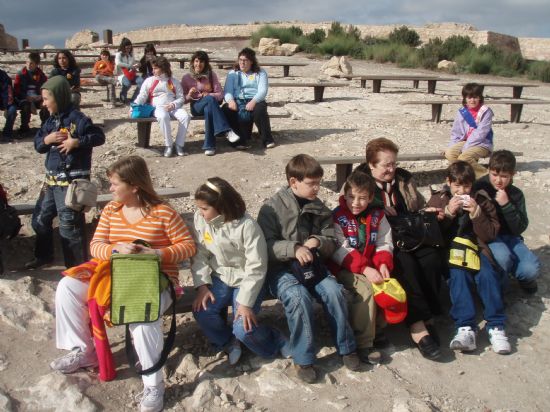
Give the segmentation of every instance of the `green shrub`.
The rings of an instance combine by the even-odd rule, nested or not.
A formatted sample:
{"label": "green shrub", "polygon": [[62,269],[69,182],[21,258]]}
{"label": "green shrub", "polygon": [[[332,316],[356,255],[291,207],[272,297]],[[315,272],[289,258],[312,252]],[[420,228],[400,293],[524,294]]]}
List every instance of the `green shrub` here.
{"label": "green shrub", "polygon": [[419,49],[417,50],[419,66],[428,69],[433,69],[437,68],[438,62],[443,59],[443,41],[439,38],[431,39]]}
{"label": "green shrub", "polygon": [[440,59],[453,60],[457,56],[465,52],[466,50],[471,49],[476,47],[468,36],[463,36],[453,35],[448,38],[442,43],[441,48]]}
{"label": "green shrub", "polygon": [[415,30],[410,29],[405,26],[402,26],[393,30],[389,35],[389,39],[391,43],[398,43],[407,45],[413,47],[418,47],[421,43],[420,38],[418,34]]}
{"label": "green shrub", "polygon": [[[390,43],[380,44],[364,47],[364,58],[375,61],[379,63],[383,63],[390,62],[395,63],[399,61],[402,64],[409,64],[413,60],[409,56],[415,54],[415,50],[402,44]],[[409,68],[413,66],[405,66]]]}
{"label": "green shrub", "polygon": [[317,44],[321,43],[325,40],[326,36],[325,30],[317,28],[315,30],[307,35],[307,37],[311,42],[313,44]]}
{"label": "green shrub", "polygon": [[348,55],[358,58],[363,58],[363,51],[364,47],[362,42],[352,37],[348,37],[344,35],[335,36],[330,34],[323,42],[317,45],[318,50],[323,54],[339,56]]}
{"label": "green shrub", "polygon": [[331,26],[327,34],[327,38],[329,36],[343,36],[345,35],[345,31],[343,26],[338,22],[332,22]]}
{"label": "green shrub", "polygon": [[527,73],[529,78],[534,80],[538,80],[546,83],[550,83],[550,62],[542,61],[537,61],[529,64],[527,69]]}
{"label": "green shrub", "polygon": [[382,38],[378,38],[371,36],[365,36],[363,40],[363,43],[368,46],[379,44],[388,44],[390,40]]}
{"label": "green shrub", "polygon": [[307,36],[301,36],[298,41],[299,49],[307,53],[314,53],[318,51],[317,45]]}
{"label": "green shrub", "polygon": [[258,31],[252,33],[251,38],[251,44],[256,47],[259,43],[260,39],[265,37],[270,38],[275,38],[279,39],[283,43],[298,43],[299,39],[303,34],[302,30],[296,26],[292,26],[287,28],[279,27],[275,27],[270,25],[266,25],[261,27]]}
{"label": "green shrub", "polygon": [[471,73],[482,74],[487,74],[491,73],[492,67],[494,62],[492,57],[488,55],[481,54],[474,57],[471,61],[466,70]]}

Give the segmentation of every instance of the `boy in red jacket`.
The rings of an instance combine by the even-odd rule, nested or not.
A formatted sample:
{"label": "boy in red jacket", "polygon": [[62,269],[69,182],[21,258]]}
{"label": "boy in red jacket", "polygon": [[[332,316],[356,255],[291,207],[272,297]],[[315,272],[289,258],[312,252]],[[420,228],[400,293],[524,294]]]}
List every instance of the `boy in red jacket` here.
{"label": "boy in red jacket", "polygon": [[380,283],[390,276],[390,272],[393,268],[393,246],[390,226],[382,209],[369,207],[376,189],[374,178],[363,172],[355,171],[348,178],[344,186],[344,193],[339,200],[339,205],[333,212],[333,219],[339,247],[333,254],[331,270],[335,273],[338,280],[352,295],[352,300],[350,310],[350,322],[355,335],[358,357],[365,363],[378,364],[382,358],[380,352],[374,349],[373,342],[375,335],[376,306],[373,295],[372,283]]}

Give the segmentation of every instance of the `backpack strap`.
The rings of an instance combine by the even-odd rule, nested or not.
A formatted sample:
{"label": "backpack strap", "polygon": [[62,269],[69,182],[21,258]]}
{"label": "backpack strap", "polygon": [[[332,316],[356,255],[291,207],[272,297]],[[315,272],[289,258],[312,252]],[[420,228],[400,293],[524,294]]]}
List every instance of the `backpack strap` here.
{"label": "backpack strap", "polygon": [[475,119],[473,117],[469,110],[465,107],[463,107],[458,110],[464,119],[468,124],[471,128],[477,128],[477,124]]}

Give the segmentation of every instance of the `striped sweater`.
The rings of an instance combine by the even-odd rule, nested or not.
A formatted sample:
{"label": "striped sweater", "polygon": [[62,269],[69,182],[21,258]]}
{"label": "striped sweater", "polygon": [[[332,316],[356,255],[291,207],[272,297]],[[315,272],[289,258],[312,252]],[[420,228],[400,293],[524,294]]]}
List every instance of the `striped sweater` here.
{"label": "striped sweater", "polygon": [[148,215],[133,224],[128,223],[122,212],[122,203],[111,201],[103,210],[95,233],[90,245],[92,257],[108,261],[117,243],[130,243],[137,239],[142,239],[149,243],[153,249],[161,249],[161,270],[177,283],[178,277],[178,264],[194,255],[196,251],[195,243],[186,225],[177,212],[167,205],[160,205],[153,207]]}

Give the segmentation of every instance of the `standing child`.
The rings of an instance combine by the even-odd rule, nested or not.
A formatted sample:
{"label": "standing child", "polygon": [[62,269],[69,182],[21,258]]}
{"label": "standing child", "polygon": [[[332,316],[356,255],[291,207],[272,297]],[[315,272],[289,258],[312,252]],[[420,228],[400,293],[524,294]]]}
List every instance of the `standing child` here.
{"label": "standing child", "polygon": [[114,76],[114,65],[111,60],[111,56],[109,50],[105,49],[101,51],[99,60],[95,62],[92,73],[98,83],[102,85],[106,85],[109,90],[108,96],[108,100],[110,103],[112,109],[115,105],[116,101],[115,87],[117,80]]}
{"label": "standing child", "polygon": [[42,86],[46,81],[47,77],[38,66],[40,65],[40,54],[33,52],[28,55],[26,66],[17,73],[14,83],[14,91],[15,101],[21,113],[21,123],[19,131],[20,135],[26,133],[30,130],[29,125],[31,113],[36,113],[37,110],[40,110],[40,119],[43,124],[49,116],[48,111],[42,104],[42,98],[40,90]]}
{"label": "standing child", "polygon": [[5,71],[0,69],[0,111],[5,111],[4,117],[6,119],[0,142],[9,142],[13,135],[13,127],[17,113],[17,107],[14,98],[14,92],[11,78]]}
{"label": "standing child", "polygon": [[50,78],[58,75],[65,76],[71,87],[71,101],[75,108],[79,109],[81,99],[80,88],[80,73],[81,71],[76,62],[76,60],[72,53],[68,50],[64,50],[57,52],[53,62],[54,67],[50,73]]}
{"label": "standing child", "polygon": [[352,294],[350,321],[355,337],[359,359],[364,363],[378,364],[381,360],[381,353],[375,349],[373,343],[375,335],[376,307],[373,295],[372,283],[382,283],[385,279],[390,277],[390,272],[393,268],[393,245],[390,225],[384,214],[384,210],[370,205],[373,199],[377,184],[371,176],[363,172],[356,170],[348,178],[344,186],[344,195],[340,196],[339,205],[333,212],[333,218],[336,236],[339,246],[331,258],[336,267],[334,271],[338,280]]}
{"label": "standing child", "polygon": [[321,303],[328,319],[332,334],[338,354],[343,358],[344,365],[351,370],[357,370],[360,366],[360,362],[355,352],[356,345],[352,330],[348,322],[348,310],[342,287],[333,276],[328,275],[326,268],[315,276],[320,281],[313,286],[307,287],[299,281],[292,268],[298,265],[305,267],[315,263],[314,253],[319,252],[320,259],[325,260],[331,257],[337,247],[331,212],[317,196],[323,172],[321,165],[312,156],[300,154],[293,157],[286,166],[287,186],[281,189],[261,207],[258,217],[258,222],[264,233],[267,243],[269,260],[268,285],[272,295],[277,297],[284,306],[290,333],[291,350],[298,378],[308,383],[317,381],[317,373],[313,365],[316,360],[313,303],[314,299]]}
{"label": "standing child", "polygon": [[[511,348],[504,330],[506,318],[499,276],[496,269],[487,243],[494,240],[500,228],[496,210],[486,191],[480,190],[470,196],[472,186],[475,180],[475,173],[469,162],[459,161],[450,165],[447,171],[446,186],[433,194],[428,204],[443,209],[445,216],[441,223],[443,230],[449,242],[459,235],[458,243],[474,249],[479,249],[479,269],[464,267],[464,263],[459,267],[450,265],[449,276],[449,287],[452,305],[450,313],[455,322],[457,333],[450,343],[451,350],[472,351],[476,349],[476,333],[478,329],[476,319],[476,305],[473,295],[474,285],[484,307],[483,314],[493,351],[500,354],[510,353]],[[461,257],[452,244],[450,258]],[[462,261],[467,261],[466,252],[462,251]]]}
{"label": "standing child", "polygon": [[[241,354],[240,342],[244,343],[249,349],[258,355],[267,358],[274,358],[278,353],[289,354],[287,341],[279,331],[265,325],[260,325],[256,316],[260,310],[264,294],[264,284],[267,267],[267,250],[264,236],[259,226],[246,212],[246,206],[240,194],[226,181],[217,177],[209,179],[196,190],[195,199],[198,208],[194,217],[194,223],[198,252],[192,259],[192,270],[197,296],[193,304],[193,313],[202,330],[217,350],[225,350],[229,356],[229,362],[232,366],[237,363]],[[231,304],[233,309],[233,327],[228,326],[224,314]]]}
{"label": "standing child", "polygon": [[481,178],[474,185],[474,190],[485,190],[493,200],[493,204],[496,208],[500,224],[500,230],[497,237],[489,246],[496,261],[506,274],[511,273],[518,281],[523,290],[529,294],[535,294],[538,288],[536,279],[540,272],[540,262],[534,253],[530,251],[525,244],[521,235],[527,228],[529,223],[523,192],[517,187],[513,185],[513,179],[516,169],[516,160],[512,152],[505,150],[500,150],[493,153],[489,162],[489,175]]}
{"label": "standing child", "polygon": [[172,157],[174,150],[174,143],[171,134],[170,118],[176,118],[179,124],[175,144],[175,150],[178,156],[185,156],[184,148],[185,138],[190,119],[188,113],[182,108],[184,99],[181,83],[172,77],[170,62],[164,57],[155,57],[152,62],[154,76],[146,79],[143,84],[139,94],[135,101],[136,104],[142,104],[149,103],[155,107],[154,115],[158,122],[162,134],[163,134],[165,141],[164,157]]}
{"label": "standing child", "polygon": [[93,147],[102,145],[105,141],[105,136],[102,130],[93,124],[91,120],[71,105],[71,94],[69,82],[62,76],[54,76],[42,86],[42,96],[45,106],[51,115],[36,135],[34,143],[36,152],[46,155],[45,165],[46,169],[45,181],[32,216],[32,227],[36,233],[35,258],[25,265],[27,269],[35,269],[51,262],[54,256],[53,239],[53,219],[59,216],[59,230],[66,267],[72,267],[87,260],[86,243],[84,228],[84,213],[76,211],[65,206],[65,198],[70,180],[80,178],[89,180],[91,167]]}
{"label": "standing child", "polygon": [[463,106],[458,111],[454,120],[451,132],[451,141],[449,146],[445,152],[446,159],[451,163],[461,160],[468,162],[474,169],[477,178],[479,178],[487,173],[486,169],[478,163],[478,159],[489,156],[493,148],[493,138],[492,123],[493,113],[491,109],[484,104],[483,87],[476,83],[468,83],[462,88]]}

